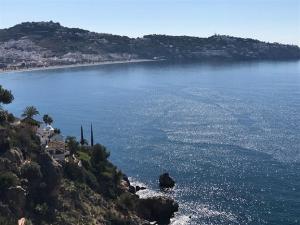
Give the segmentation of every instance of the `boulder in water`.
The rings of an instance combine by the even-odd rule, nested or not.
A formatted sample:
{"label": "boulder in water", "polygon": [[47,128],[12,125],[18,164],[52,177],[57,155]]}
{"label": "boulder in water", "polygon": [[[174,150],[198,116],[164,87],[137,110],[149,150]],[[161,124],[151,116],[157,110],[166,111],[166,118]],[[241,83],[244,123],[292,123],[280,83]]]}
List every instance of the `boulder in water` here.
{"label": "boulder in water", "polygon": [[137,192],[141,190],[145,190],[146,188],[141,186],[137,186],[135,187],[136,191]]}
{"label": "boulder in water", "polygon": [[168,173],[163,173],[165,174],[160,175],[159,180],[159,184],[161,188],[173,188],[175,186],[175,182],[173,178],[170,177]]}

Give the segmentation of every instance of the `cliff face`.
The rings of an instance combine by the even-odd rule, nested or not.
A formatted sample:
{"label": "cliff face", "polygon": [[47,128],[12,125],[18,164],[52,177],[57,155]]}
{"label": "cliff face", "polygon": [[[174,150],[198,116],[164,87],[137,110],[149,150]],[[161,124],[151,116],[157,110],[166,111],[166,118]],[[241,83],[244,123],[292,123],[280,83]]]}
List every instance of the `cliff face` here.
{"label": "cliff face", "polygon": [[44,66],[99,62],[110,60],[153,59],[162,59],[176,61],[192,61],[219,60],[283,60],[300,59],[300,49],[298,46],[285,45],[274,43],[267,43],[256,40],[239,38],[219,35],[215,35],[208,38],[203,38],[184,36],[148,35],[141,38],[131,38],[124,36],[97,33],[75,28],[62,27],[59,23],[47,22],[34,22],[32,23],[26,22],[7,29],[0,30],[0,67],[4,68],[16,66],[20,67],[25,66],[31,67]]}
{"label": "cliff face", "polygon": [[76,224],[89,225],[98,225],[103,224],[112,225],[116,224],[125,225],[135,225],[150,224],[150,221],[157,221],[161,224],[167,224],[174,212],[178,210],[178,204],[172,200],[160,197],[145,199],[141,199],[135,194],[130,192],[130,183],[124,174],[108,161],[109,153],[105,147],[99,144],[93,146],[82,146],[74,139],[67,141],[68,149],[72,152],[62,161],[58,162],[47,152],[37,136],[35,127],[25,121],[16,124],[11,113],[8,121],[6,111],[1,110],[0,127],[0,225],[16,225],[18,220],[25,217],[26,225],[48,225],[72,225]]}

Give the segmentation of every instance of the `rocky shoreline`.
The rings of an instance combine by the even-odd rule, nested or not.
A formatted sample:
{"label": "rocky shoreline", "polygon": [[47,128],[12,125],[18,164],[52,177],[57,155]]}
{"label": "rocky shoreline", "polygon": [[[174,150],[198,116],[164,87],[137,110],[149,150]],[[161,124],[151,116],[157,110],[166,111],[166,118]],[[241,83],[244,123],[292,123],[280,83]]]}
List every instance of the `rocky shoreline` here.
{"label": "rocky shoreline", "polygon": [[135,185],[131,183],[126,175],[124,175],[124,181],[127,191],[136,196],[139,202],[138,210],[137,210],[139,215],[149,221],[156,221],[158,225],[159,224],[168,224],[170,223],[170,219],[174,216],[174,213],[178,211],[179,207],[178,203],[172,199],[168,197],[159,195],[157,194],[153,196],[149,197],[140,197],[139,192],[142,191],[147,190],[147,188],[143,186],[137,185]]}

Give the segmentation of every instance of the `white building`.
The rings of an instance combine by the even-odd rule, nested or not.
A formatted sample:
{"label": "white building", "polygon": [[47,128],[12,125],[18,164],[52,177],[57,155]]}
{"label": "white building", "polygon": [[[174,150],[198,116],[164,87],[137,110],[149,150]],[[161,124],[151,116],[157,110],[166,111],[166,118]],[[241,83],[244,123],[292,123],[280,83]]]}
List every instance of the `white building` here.
{"label": "white building", "polygon": [[41,145],[47,145],[49,143],[50,139],[50,137],[54,135],[54,128],[50,125],[43,126],[41,125],[37,130],[37,134],[40,138]]}

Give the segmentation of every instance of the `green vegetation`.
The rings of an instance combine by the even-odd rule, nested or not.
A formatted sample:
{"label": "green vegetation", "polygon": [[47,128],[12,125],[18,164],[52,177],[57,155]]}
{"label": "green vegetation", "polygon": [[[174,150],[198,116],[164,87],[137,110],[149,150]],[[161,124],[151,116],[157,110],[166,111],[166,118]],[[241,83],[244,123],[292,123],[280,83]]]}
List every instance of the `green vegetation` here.
{"label": "green vegetation", "polygon": [[1,193],[2,193],[10,187],[12,186],[16,186],[19,182],[18,178],[14,173],[10,172],[1,172],[0,175],[0,189]]}
{"label": "green vegetation", "polygon": [[53,121],[52,117],[51,117],[47,114],[46,113],[43,117],[43,120],[45,124],[50,125],[54,122]]}
{"label": "green vegetation", "polygon": [[0,104],[7,104],[11,103],[14,99],[14,97],[11,92],[11,91],[4,89],[0,84]]}
{"label": "green vegetation", "polygon": [[[70,155],[66,162],[62,163],[61,165],[56,162],[41,148],[39,139],[36,135],[32,127],[40,124],[32,118],[40,112],[33,106],[29,106],[24,111],[23,116],[24,118],[19,125],[14,125],[14,116],[6,111],[2,110],[0,116],[1,120],[0,133],[0,225],[8,225],[17,224],[17,220],[22,217],[26,217],[26,224],[30,224],[37,225],[42,224],[69,225],[77,224],[79,220],[81,224],[112,224],[108,221],[114,221],[114,218],[110,218],[111,212],[118,218],[121,225],[125,212],[127,220],[132,221],[125,224],[140,224],[141,219],[135,216],[135,212],[126,210],[123,212],[117,210],[115,200],[122,191],[120,184],[122,173],[108,161],[109,154],[105,147],[98,144],[92,147],[88,146],[81,146],[78,142],[75,137],[67,137],[66,142],[70,150]],[[0,85],[0,104],[9,104],[14,98],[10,91],[3,89]],[[49,115],[45,115],[43,119],[46,124],[50,124],[54,121]],[[56,133],[61,132],[57,129]]]}
{"label": "green vegetation", "polygon": [[35,181],[33,180],[38,179],[42,178],[42,174],[41,172],[40,165],[38,163],[34,162],[30,162],[22,165],[21,169],[21,173],[22,177],[26,178],[29,181]]}
{"label": "green vegetation", "polygon": [[[105,147],[99,144],[92,146],[82,146],[78,143],[74,137],[67,137],[66,142],[69,146],[70,150],[74,155],[76,159],[70,158],[68,163],[64,164],[64,168],[66,172],[66,177],[74,181],[82,183],[86,183],[89,187],[95,191],[103,194],[112,198],[115,198],[119,192],[118,187],[123,176],[123,175],[113,164],[108,161],[109,153]],[[82,167],[77,167],[77,160],[80,160]]]}
{"label": "green vegetation", "polygon": [[31,119],[35,116],[39,114],[38,109],[37,111],[36,107],[32,106],[27,106],[29,107],[26,107],[22,115],[22,117],[29,118]]}
{"label": "green vegetation", "polygon": [[[49,22],[27,22],[19,24],[7,29],[0,29],[0,48],[2,43],[3,52],[0,52],[0,68],[11,70],[12,69],[21,69],[33,67],[42,67],[46,64],[48,66],[66,65],[82,63],[93,63],[111,60],[152,59],[162,59],[170,61],[220,61],[263,60],[296,60],[300,59],[300,47],[293,45],[287,45],[275,43],[269,43],[247,38],[240,38],[222,35],[214,35],[207,38],[203,38],[187,36],[153,35],[148,35],[138,38],[132,38],[109,34],[91,32],[82,29],[65,27],[51,21]],[[7,47],[8,41],[12,47]],[[18,49],[14,48],[15,45],[19,46]],[[42,58],[43,64],[39,62]],[[24,63],[24,56],[26,59]]]}
{"label": "green vegetation", "polygon": [[14,99],[14,97],[10,91],[6,89],[4,89],[0,84],[0,124],[5,122],[8,121],[12,122],[14,121],[14,117],[13,114],[9,113],[8,112],[3,110],[2,105],[3,104],[7,104],[11,103]]}
{"label": "green vegetation", "polygon": [[71,154],[75,154],[78,149],[79,149],[79,142],[77,142],[76,137],[71,136],[67,136],[66,140],[66,144],[68,145],[69,150]]}
{"label": "green vegetation", "polygon": [[[157,215],[157,211],[152,214],[153,206],[144,207],[140,205],[143,201],[129,191],[129,181],[123,180],[124,174],[113,165],[108,159],[110,154],[106,147],[100,144],[95,144],[94,146],[80,145],[75,137],[66,137],[66,144],[71,152],[64,161],[56,162],[41,144],[35,128],[40,123],[32,118],[39,113],[35,107],[31,106],[26,108],[23,114],[25,118],[19,123],[13,123],[14,116],[5,111],[6,115],[2,119],[0,129],[0,225],[15,225],[20,218],[26,218],[26,225],[72,225],[76,224],[87,225],[97,225],[101,224],[114,225],[118,224],[133,225],[150,224],[144,219],[159,220],[159,218],[153,218],[148,215]],[[9,104],[13,99],[13,94],[1,87],[0,102]],[[43,121],[49,125],[54,120],[46,114]],[[168,219],[177,208],[171,209],[171,215],[162,212],[161,216]],[[164,201],[154,200],[157,207]]]}

